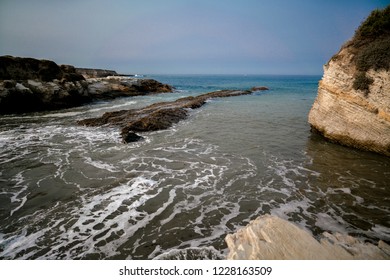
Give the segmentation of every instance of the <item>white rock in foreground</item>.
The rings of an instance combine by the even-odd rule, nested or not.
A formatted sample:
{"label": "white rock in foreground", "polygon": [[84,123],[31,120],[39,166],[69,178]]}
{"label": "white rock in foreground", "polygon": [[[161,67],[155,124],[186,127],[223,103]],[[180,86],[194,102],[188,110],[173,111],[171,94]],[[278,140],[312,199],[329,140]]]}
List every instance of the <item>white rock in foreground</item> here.
{"label": "white rock in foreground", "polygon": [[327,260],[350,259],[390,259],[390,246],[382,241],[379,242],[378,246],[368,243],[364,243],[352,237],[347,235],[324,233],[324,238],[319,242],[308,232],[287,221],[275,216],[268,215],[264,215],[251,222],[244,228],[240,229],[237,233],[227,235],[225,239],[229,249],[228,259],[257,260],[255,259],[278,260]]}

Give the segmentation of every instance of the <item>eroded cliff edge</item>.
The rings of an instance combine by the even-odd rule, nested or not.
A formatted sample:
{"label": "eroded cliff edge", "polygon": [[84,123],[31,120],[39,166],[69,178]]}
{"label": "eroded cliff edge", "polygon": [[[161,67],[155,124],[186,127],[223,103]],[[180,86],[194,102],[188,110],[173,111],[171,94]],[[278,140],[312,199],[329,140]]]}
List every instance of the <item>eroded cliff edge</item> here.
{"label": "eroded cliff edge", "polygon": [[353,38],[344,45],[341,49],[324,67],[324,75],[319,84],[317,97],[310,111],[308,119],[313,131],[318,132],[331,141],[355,148],[379,153],[390,156],[390,5],[385,10],[375,10],[357,30]]}

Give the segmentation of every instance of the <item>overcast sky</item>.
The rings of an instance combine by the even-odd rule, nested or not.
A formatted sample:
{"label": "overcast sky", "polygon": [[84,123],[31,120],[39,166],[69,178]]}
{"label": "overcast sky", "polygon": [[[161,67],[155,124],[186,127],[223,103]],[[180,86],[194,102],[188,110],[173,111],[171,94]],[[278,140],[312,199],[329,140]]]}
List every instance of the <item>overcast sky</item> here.
{"label": "overcast sky", "polygon": [[355,30],[374,8],[384,8],[390,1],[362,0],[329,0],[325,1],[305,0],[149,0],[34,0],[0,0],[0,55],[9,55],[50,59],[60,64],[70,64],[80,67],[112,69],[122,73],[167,74],[322,74],[322,67],[333,54],[338,51],[342,44],[353,35]]}

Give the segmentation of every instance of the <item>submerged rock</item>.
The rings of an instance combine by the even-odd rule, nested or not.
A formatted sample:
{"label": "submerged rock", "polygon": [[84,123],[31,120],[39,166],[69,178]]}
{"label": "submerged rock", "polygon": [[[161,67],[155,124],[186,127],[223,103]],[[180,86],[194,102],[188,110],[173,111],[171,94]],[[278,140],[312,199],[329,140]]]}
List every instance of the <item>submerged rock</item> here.
{"label": "submerged rock", "polygon": [[390,30],[388,26],[390,19],[390,6],[383,11],[376,11],[360,26],[352,40],[346,43],[341,49],[324,67],[324,75],[318,86],[318,95],[309,114],[308,119],[313,131],[319,133],[329,140],[344,145],[360,149],[379,153],[390,156]]}
{"label": "submerged rock", "polygon": [[143,137],[138,135],[135,133],[127,133],[123,138],[123,142],[125,143],[129,143],[136,142],[143,139]]}
{"label": "submerged rock", "polygon": [[[58,65],[52,61],[29,58],[23,58],[8,56],[2,56],[0,59],[0,114],[29,112],[67,108],[81,105],[92,101],[112,99],[119,97],[142,95],[153,93],[171,92],[174,89],[170,86],[151,79],[139,79],[120,76],[112,76],[101,78],[91,78],[85,79],[76,68],[70,65]],[[110,70],[98,70],[96,76],[112,73]],[[94,69],[88,69],[93,72]]]}
{"label": "submerged rock", "polygon": [[252,88],[251,87],[251,91],[264,91],[269,90],[269,88],[264,86],[257,86]]}
{"label": "submerged rock", "polygon": [[185,97],[172,102],[163,102],[154,104],[140,109],[124,110],[113,112],[108,112],[99,118],[95,118],[80,120],[77,124],[89,126],[99,126],[107,124],[117,125],[121,127],[121,136],[125,143],[127,138],[137,132],[157,131],[158,130],[166,129],[184,119],[188,116],[188,109],[195,109],[200,107],[205,104],[207,100],[211,98],[237,96],[253,93],[252,91],[232,90],[223,90],[209,93],[194,97]]}
{"label": "submerged rock", "polygon": [[258,260],[256,259],[271,260],[327,260],[350,259],[390,259],[390,246],[381,240],[377,246],[369,243],[364,243],[351,236],[336,233],[332,234],[325,232],[321,240],[317,241],[310,233],[300,228],[292,223],[275,216],[268,215],[264,215],[251,222],[246,227],[239,230],[236,233],[227,235],[225,239],[229,249],[227,259]]}

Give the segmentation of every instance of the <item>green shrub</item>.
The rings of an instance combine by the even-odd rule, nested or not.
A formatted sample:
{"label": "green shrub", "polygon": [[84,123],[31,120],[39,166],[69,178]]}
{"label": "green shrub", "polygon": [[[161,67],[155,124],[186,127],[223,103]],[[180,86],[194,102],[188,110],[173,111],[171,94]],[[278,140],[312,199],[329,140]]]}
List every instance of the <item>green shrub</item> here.
{"label": "green shrub", "polygon": [[354,45],[358,45],[365,42],[375,40],[380,37],[385,36],[390,36],[390,5],[382,10],[376,10],[372,11],[368,18],[362,23],[356,31],[353,41],[354,41]]}
{"label": "green shrub", "polygon": [[373,79],[369,77],[367,77],[366,72],[359,71],[355,76],[354,82],[353,83],[353,87],[355,90],[359,90],[363,91],[366,96],[369,94],[369,85],[373,83]]}
{"label": "green shrub", "polygon": [[381,70],[390,70],[390,5],[382,10],[374,10],[364,22],[358,27],[352,40],[348,45],[353,47],[353,52],[355,55],[353,61],[355,64],[358,71],[355,75],[353,85],[354,90],[362,90],[367,97],[369,93],[369,86],[373,83],[373,79],[367,76],[366,72],[371,69],[376,71]]}
{"label": "green shrub", "polygon": [[371,42],[366,45],[360,49],[357,53],[355,57],[355,62],[356,66],[359,71],[368,71],[369,69],[378,70],[390,70],[390,36],[385,38]]}

